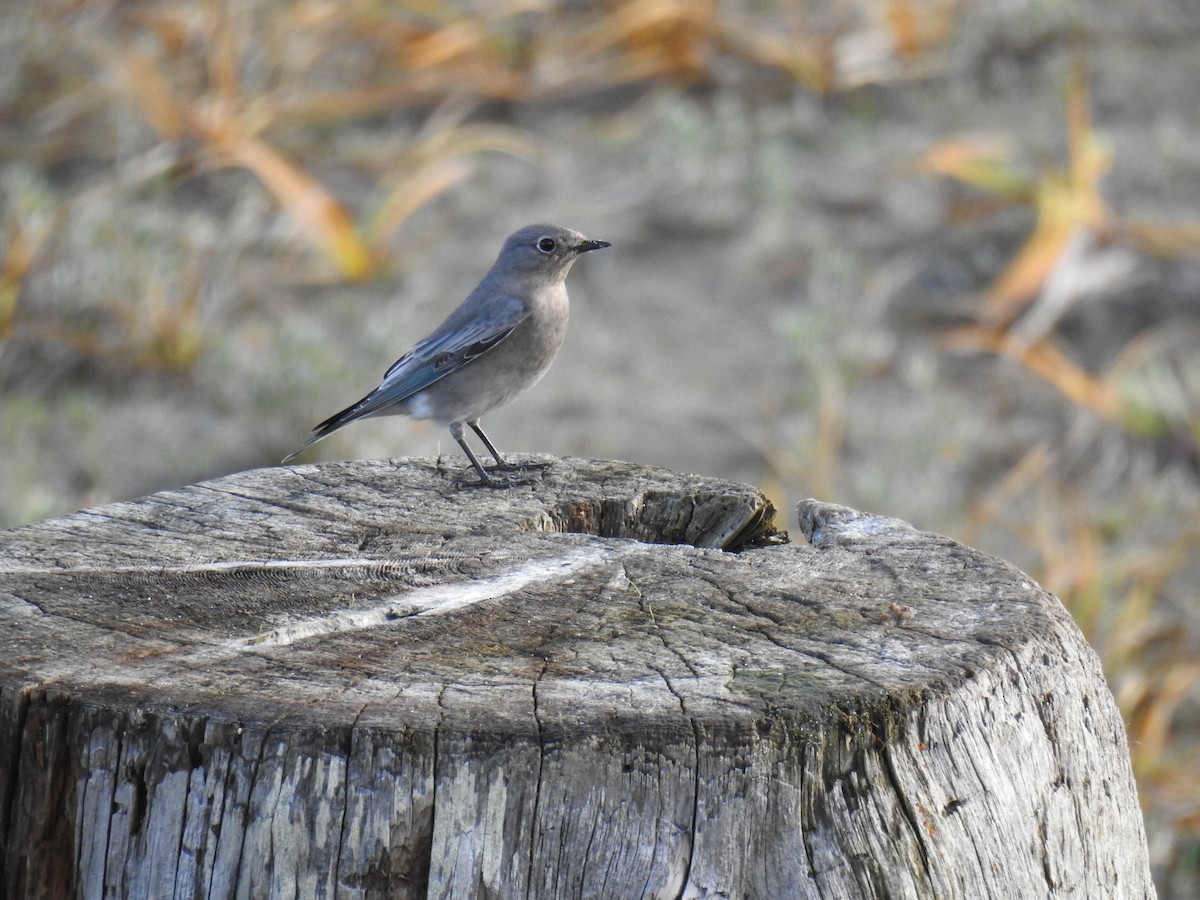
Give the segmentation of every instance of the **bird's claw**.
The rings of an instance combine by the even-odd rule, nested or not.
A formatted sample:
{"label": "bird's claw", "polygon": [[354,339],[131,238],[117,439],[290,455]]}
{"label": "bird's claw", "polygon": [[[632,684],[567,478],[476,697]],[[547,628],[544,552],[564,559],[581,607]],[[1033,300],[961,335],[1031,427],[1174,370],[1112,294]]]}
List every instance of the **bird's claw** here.
{"label": "bird's claw", "polygon": [[[532,484],[541,480],[541,473],[551,465],[550,463],[511,463],[505,462],[488,468],[482,471],[473,470],[454,479],[454,487],[459,488],[509,488]],[[480,476],[472,479],[471,474]]]}

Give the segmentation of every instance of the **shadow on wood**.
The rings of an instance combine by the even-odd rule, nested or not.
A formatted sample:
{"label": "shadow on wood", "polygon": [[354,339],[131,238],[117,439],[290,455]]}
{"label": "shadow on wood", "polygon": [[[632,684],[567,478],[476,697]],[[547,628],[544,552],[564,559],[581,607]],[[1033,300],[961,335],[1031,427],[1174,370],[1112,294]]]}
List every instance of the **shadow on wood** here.
{"label": "shadow on wood", "polygon": [[801,543],[775,532],[770,505],[753,488],[621,463],[531,458],[544,464],[527,486],[503,490],[463,488],[429,459],[310,465],[253,471],[0,533],[0,626],[7,646],[0,664],[0,885],[9,896],[596,897],[1143,897],[1152,895],[1143,829],[1120,718],[1093,654],[1058,601],[1008,564],[903,523],[812,501],[800,505]]}

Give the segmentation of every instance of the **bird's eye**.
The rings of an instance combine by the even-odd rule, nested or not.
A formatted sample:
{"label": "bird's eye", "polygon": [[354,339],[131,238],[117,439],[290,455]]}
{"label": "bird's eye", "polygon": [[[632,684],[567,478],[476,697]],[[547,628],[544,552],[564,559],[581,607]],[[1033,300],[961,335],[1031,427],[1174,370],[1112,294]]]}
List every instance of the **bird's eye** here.
{"label": "bird's eye", "polygon": [[557,246],[556,242],[551,237],[541,237],[536,244],[538,250],[547,254],[554,252]]}

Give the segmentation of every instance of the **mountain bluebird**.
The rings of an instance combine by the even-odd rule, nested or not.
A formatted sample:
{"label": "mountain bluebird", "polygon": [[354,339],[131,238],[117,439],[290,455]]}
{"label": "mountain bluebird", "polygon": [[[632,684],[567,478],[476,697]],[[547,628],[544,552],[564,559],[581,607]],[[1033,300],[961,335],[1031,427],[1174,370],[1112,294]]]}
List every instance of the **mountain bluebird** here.
{"label": "mountain bluebird", "polygon": [[471,426],[496,461],[496,470],[509,467],[480,427],[480,416],[522,394],[545,374],[563,341],[568,317],[568,299],[564,283],[571,266],[583,253],[611,246],[608,242],[589,239],[566,227],[544,224],[528,226],[508,236],[495,263],[470,295],[431,335],[415,345],[387,370],[380,385],[359,401],[316,426],[309,440],[283,460],[285,464],[311,445],[357,419],[386,415],[405,415],[446,424],[485,484],[498,483],[494,474],[483,467],[464,439],[464,424]]}

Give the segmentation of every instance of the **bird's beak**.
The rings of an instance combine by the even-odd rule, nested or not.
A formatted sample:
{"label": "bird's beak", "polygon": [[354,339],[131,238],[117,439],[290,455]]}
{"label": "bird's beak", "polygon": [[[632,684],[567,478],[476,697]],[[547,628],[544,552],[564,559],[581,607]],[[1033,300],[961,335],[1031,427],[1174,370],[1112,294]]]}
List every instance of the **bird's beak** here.
{"label": "bird's beak", "polygon": [[609,242],[598,240],[585,240],[577,244],[575,248],[576,253],[580,254],[595,250],[606,248],[612,246]]}

